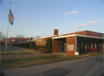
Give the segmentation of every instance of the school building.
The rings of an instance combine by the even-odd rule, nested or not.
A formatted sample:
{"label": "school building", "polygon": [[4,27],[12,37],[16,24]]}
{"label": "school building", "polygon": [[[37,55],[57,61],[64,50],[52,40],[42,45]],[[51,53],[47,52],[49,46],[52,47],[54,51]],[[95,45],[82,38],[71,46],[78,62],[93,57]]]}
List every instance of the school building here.
{"label": "school building", "polygon": [[52,52],[65,52],[67,56],[68,55],[73,56],[78,55],[89,50],[93,51],[94,50],[99,51],[103,51],[104,49],[104,40],[103,42],[104,38],[104,34],[102,33],[95,32],[86,30],[84,31],[80,31],[72,33],[65,34],[61,35],[58,35],[58,29],[54,29],[54,35],[52,36],[43,38],[35,39],[36,45],[40,47],[40,49],[45,50],[41,48],[44,47],[46,42],[47,38],[51,38],[52,40]]}
{"label": "school building", "polygon": [[[23,38],[13,37],[9,37],[11,38],[7,38],[7,45],[12,45],[20,42],[24,42],[30,40],[27,38]],[[6,45],[6,38],[3,38],[3,45]]]}

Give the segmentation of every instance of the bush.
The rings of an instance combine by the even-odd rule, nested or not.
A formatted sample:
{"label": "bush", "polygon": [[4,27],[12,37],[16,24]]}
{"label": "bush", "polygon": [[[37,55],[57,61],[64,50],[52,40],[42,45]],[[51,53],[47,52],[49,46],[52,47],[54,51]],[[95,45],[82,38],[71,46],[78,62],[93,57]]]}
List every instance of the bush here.
{"label": "bush", "polygon": [[50,38],[49,37],[46,41],[45,49],[46,51],[44,52],[48,53],[52,53],[52,39]]}
{"label": "bush", "polygon": [[29,43],[27,42],[25,42],[25,48],[29,48]]}
{"label": "bush", "polygon": [[30,49],[34,49],[36,46],[35,42],[30,42]]}
{"label": "bush", "polygon": [[36,46],[36,50],[39,50],[39,46]]}
{"label": "bush", "polygon": [[25,48],[25,43],[22,43],[22,47]]}

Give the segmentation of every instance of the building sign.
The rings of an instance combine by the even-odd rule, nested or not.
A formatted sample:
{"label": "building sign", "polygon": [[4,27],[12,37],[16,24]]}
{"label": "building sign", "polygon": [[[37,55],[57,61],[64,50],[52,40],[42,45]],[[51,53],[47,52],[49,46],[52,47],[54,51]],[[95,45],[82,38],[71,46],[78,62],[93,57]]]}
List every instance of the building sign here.
{"label": "building sign", "polygon": [[74,51],[74,44],[71,44],[67,45],[67,50],[70,51]]}
{"label": "building sign", "polygon": [[36,40],[39,41],[43,41],[43,39],[38,39],[40,40]]}
{"label": "building sign", "polygon": [[79,55],[79,52],[75,52],[75,55]]}

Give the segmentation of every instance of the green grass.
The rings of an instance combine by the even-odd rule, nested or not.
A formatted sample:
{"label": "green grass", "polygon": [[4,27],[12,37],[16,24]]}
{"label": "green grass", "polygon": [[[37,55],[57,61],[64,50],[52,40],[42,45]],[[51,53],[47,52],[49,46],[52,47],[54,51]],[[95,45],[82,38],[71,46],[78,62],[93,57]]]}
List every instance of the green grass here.
{"label": "green grass", "polygon": [[21,67],[29,66],[39,64],[43,64],[53,62],[65,60],[68,60],[76,58],[77,57],[71,56],[65,56],[59,55],[57,56],[47,56],[39,57],[35,57],[21,58],[1,58],[1,68],[3,69],[4,68],[8,68]]}
{"label": "green grass", "polygon": [[[7,55],[23,55],[28,54],[32,54],[32,53],[24,51],[17,51],[19,52],[15,51],[17,52],[7,52],[6,56]],[[5,55],[5,52],[1,52],[0,54],[3,55]]]}
{"label": "green grass", "polygon": [[45,52],[37,49],[33,50],[35,49],[26,49],[28,50],[39,53],[43,53]]}

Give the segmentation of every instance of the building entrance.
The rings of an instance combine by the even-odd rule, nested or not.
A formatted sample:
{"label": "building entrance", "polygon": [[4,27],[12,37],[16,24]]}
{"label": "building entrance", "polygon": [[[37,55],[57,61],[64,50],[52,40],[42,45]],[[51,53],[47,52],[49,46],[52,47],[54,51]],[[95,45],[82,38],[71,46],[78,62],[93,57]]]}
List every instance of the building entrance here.
{"label": "building entrance", "polygon": [[66,52],[66,41],[62,41],[62,52]]}

